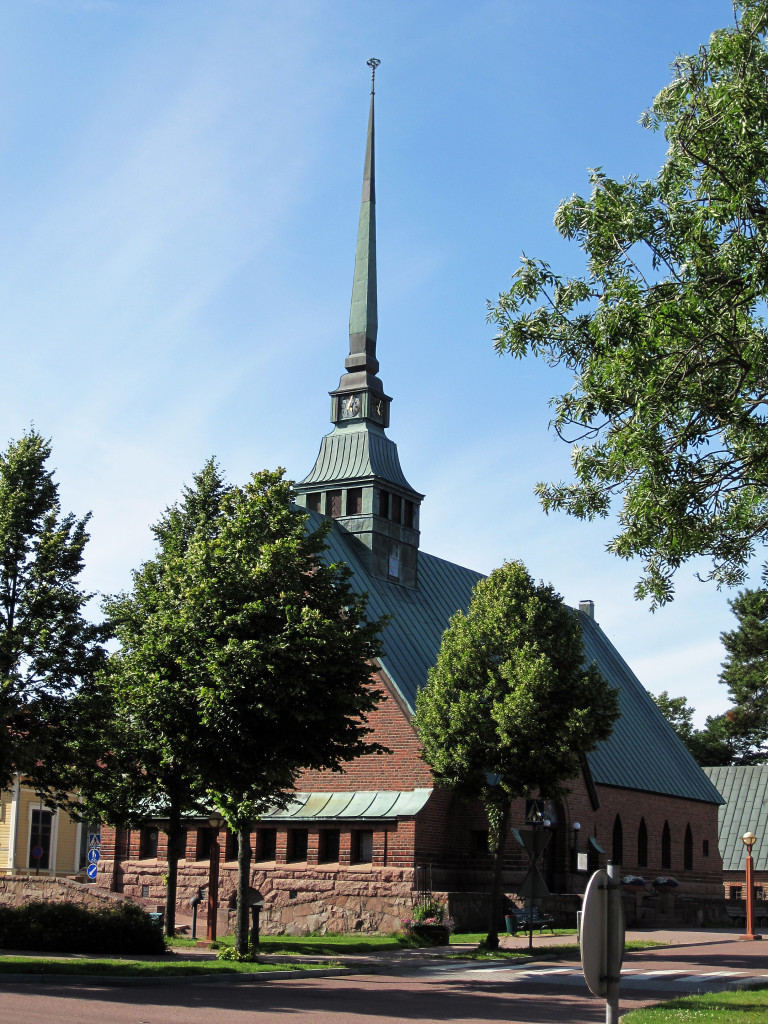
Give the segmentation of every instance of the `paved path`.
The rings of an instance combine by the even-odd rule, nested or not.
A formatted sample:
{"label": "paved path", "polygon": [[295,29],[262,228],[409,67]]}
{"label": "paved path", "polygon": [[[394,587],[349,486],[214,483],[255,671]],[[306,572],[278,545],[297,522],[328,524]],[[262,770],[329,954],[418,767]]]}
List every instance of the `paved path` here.
{"label": "paved path", "polygon": [[[518,1024],[597,1024],[605,1019],[604,1003],[587,993],[578,965],[568,961],[544,961],[523,963],[449,961],[425,957],[413,950],[396,955],[372,957],[356,968],[365,972],[375,968],[382,972],[319,978],[307,974],[290,979],[264,975],[234,984],[228,981],[122,986],[0,981],[0,1024],[90,1024],[210,1024],[310,1024],[394,1024],[411,1021],[486,1024],[503,1020]],[[644,933],[646,938],[670,942],[667,947],[628,955],[622,972],[621,1011],[687,992],[717,990],[768,979],[768,942],[738,942],[733,932]]]}

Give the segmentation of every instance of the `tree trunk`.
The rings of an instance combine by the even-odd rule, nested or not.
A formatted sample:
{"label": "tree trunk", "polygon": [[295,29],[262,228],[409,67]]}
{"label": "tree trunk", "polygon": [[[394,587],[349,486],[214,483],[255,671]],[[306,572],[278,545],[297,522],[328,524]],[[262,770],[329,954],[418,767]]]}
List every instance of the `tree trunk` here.
{"label": "tree trunk", "polygon": [[492,951],[499,948],[498,924],[503,912],[503,908],[501,903],[503,862],[506,843],[507,828],[511,806],[508,801],[499,815],[499,822],[498,833],[495,845],[491,891],[489,925],[485,946]]}
{"label": "tree trunk", "polygon": [[248,899],[250,886],[251,840],[251,827],[250,822],[247,827],[238,829],[238,871],[235,940],[235,946],[238,954],[246,954],[248,950],[249,930],[249,906]]}
{"label": "tree trunk", "polygon": [[169,823],[167,831],[167,877],[165,910],[164,933],[167,937],[172,937],[175,932],[175,921],[179,851],[179,841],[181,833],[181,821],[179,799],[174,796],[170,796]]}

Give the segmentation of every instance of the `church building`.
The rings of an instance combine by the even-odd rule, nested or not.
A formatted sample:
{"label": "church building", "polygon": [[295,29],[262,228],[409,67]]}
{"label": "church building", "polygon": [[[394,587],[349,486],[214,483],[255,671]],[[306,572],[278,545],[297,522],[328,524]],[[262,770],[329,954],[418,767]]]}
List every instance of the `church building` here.
{"label": "church building", "polygon": [[[415,890],[444,893],[459,928],[483,928],[491,865],[487,824],[482,807],[435,785],[411,723],[417,693],[435,661],[443,633],[456,609],[465,609],[482,574],[421,550],[420,509],[424,496],[405,477],[396,443],[388,436],[391,400],[380,378],[377,351],[374,106],[372,87],[349,329],[349,350],[338,385],[330,393],[332,431],[322,438],[314,468],[296,485],[298,503],[309,511],[310,526],[331,518],[328,558],[349,564],[356,590],[368,593],[370,617],[388,616],[374,682],[385,697],[369,718],[374,738],[390,749],[390,754],[363,757],[339,772],[305,772],[290,805],[263,818],[253,834],[252,886],[264,897],[262,928],[266,931],[350,930],[394,931],[409,912]],[[718,793],[601,629],[593,602],[583,601],[578,610],[586,656],[619,691],[621,714],[611,737],[586,758],[566,797],[556,802],[518,801],[513,808],[512,827],[548,827],[552,834],[543,863],[550,909],[565,915],[576,909],[590,872],[612,859],[639,879],[627,899],[630,920],[704,920],[723,912],[722,863],[718,848]],[[97,883],[132,896],[163,899],[163,822],[151,822],[143,830],[104,830]],[[179,910],[206,884],[212,829],[203,821],[188,823],[186,858],[179,864]],[[527,855],[511,833],[506,843],[504,889],[514,896],[527,870]],[[221,842],[220,891],[224,907],[236,888],[235,841]]]}

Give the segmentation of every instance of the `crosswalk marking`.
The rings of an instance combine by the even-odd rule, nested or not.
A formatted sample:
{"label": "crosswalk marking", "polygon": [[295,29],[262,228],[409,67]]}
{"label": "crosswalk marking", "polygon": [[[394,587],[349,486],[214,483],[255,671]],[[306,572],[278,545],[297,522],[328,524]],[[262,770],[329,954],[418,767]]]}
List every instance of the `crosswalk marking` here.
{"label": "crosswalk marking", "polygon": [[[768,980],[768,973],[754,973],[738,969],[710,971],[694,974],[683,968],[673,968],[653,970],[640,967],[629,967],[622,970],[621,977],[622,985],[628,989],[656,988],[690,992],[705,988],[742,987],[746,984]],[[534,964],[516,964],[508,962],[434,962],[420,967],[420,973],[439,977],[449,973],[458,980],[458,976],[505,975],[504,981],[514,983],[549,982],[554,985],[584,984],[580,965],[539,966]]]}

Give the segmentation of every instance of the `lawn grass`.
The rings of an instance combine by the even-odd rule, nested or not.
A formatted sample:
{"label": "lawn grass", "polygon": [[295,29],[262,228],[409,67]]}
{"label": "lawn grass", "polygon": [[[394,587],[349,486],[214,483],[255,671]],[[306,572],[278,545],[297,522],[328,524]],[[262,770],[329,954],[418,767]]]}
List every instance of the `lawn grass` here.
{"label": "lawn grass", "polygon": [[114,959],[75,957],[69,958],[10,956],[0,958],[0,974],[30,974],[83,975],[109,977],[169,977],[271,972],[297,969],[304,970],[337,966],[326,962],[321,964],[263,963],[242,963],[231,961],[208,960],[197,962],[191,961]]}
{"label": "lawn grass", "polygon": [[[358,933],[348,934],[333,933],[324,935],[292,936],[284,935],[260,935],[259,952],[266,954],[274,954],[324,956],[343,955],[364,955],[372,953],[413,948],[413,943],[403,935],[363,936]],[[228,935],[218,940],[220,946],[230,946],[234,944],[234,936]]]}
{"label": "lawn grass", "polygon": [[768,1019],[768,987],[758,987],[736,991],[690,996],[633,1011],[621,1017],[623,1024],[764,1024]]}

